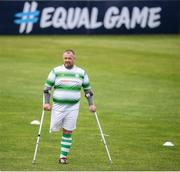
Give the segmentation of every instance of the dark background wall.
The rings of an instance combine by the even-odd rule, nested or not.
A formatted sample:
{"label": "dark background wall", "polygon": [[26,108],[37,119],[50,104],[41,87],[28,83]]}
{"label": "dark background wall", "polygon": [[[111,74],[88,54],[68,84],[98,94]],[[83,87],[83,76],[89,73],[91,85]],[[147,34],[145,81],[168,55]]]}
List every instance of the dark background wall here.
{"label": "dark background wall", "polygon": [[180,33],[180,1],[176,0],[157,0],[159,1],[135,0],[114,1],[108,0],[110,1],[0,1],[0,35],[13,34],[167,34],[172,34]]}

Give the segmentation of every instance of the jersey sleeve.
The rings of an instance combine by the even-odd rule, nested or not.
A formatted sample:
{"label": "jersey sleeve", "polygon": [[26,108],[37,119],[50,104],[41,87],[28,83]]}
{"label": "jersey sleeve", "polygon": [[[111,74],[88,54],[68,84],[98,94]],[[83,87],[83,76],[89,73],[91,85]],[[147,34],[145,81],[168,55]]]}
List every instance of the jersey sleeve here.
{"label": "jersey sleeve", "polygon": [[91,89],[89,78],[86,72],[85,72],[82,85],[83,89],[86,90]]}
{"label": "jersey sleeve", "polygon": [[50,88],[54,86],[55,82],[55,76],[56,78],[55,73],[53,69],[49,74],[47,79],[45,83],[45,87],[50,87]]}

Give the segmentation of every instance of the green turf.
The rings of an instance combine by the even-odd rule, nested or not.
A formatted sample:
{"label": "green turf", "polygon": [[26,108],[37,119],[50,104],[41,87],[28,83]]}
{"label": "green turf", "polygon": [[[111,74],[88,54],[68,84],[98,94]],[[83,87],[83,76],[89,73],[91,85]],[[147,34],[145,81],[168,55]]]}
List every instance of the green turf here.
{"label": "green turf", "polygon": [[[0,170],[31,170],[57,171],[69,170],[78,171],[99,170],[103,171],[110,170],[180,170],[180,35],[169,36],[161,35],[158,36],[150,35],[148,36],[18,36],[1,36],[0,39],[0,144]],[[63,166],[57,163],[61,133],[49,134],[49,124],[50,114],[46,113],[41,136],[41,143],[39,146],[36,165],[32,165],[32,161],[38,129],[38,126],[33,126],[29,123],[35,119],[40,120],[41,114],[42,88],[47,76],[52,68],[62,63],[61,55],[64,50],[72,47],[77,53],[77,65],[85,69],[90,76],[91,84],[95,94],[94,98],[96,103],[100,121],[105,134],[110,135],[106,139],[112,156],[113,164],[109,165],[108,159],[104,148],[94,116],[88,110],[86,99],[82,95],[81,108],[77,125],[77,129],[73,135],[73,143],[71,152],[69,158],[71,163]],[[175,145],[175,147],[163,147],[162,144],[170,139]]]}

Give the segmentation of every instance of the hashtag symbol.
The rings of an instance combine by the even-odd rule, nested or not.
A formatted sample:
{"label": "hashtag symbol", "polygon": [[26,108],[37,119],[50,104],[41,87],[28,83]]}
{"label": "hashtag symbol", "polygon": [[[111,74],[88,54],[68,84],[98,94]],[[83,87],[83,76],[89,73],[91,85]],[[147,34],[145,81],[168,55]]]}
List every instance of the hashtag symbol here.
{"label": "hashtag symbol", "polygon": [[36,10],[38,5],[37,2],[33,2],[30,4],[29,2],[25,2],[23,12],[17,13],[16,12],[15,17],[17,17],[21,19],[17,19],[14,21],[15,23],[20,25],[20,27],[19,32],[22,33],[25,31],[26,33],[30,33],[31,32],[33,28],[33,24],[36,23],[37,23],[38,19],[38,14],[39,16],[40,12]]}

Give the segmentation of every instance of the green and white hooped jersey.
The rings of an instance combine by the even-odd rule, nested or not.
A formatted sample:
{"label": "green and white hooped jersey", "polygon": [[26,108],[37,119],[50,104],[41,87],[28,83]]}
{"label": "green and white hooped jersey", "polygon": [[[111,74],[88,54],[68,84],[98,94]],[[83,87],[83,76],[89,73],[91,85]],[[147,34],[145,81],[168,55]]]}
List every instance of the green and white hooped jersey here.
{"label": "green and white hooped jersey", "polygon": [[50,72],[47,80],[45,84],[46,87],[54,88],[53,97],[53,109],[56,110],[62,111],[79,109],[80,101],[80,95],[81,88],[82,86],[84,90],[89,89],[91,89],[88,76],[84,70],[76,66],[75,65],[72,69],[68,69],[63,65],[56,67]]}

